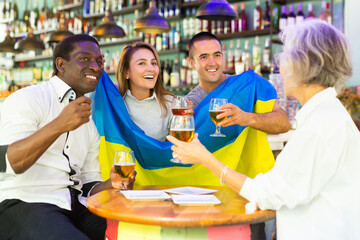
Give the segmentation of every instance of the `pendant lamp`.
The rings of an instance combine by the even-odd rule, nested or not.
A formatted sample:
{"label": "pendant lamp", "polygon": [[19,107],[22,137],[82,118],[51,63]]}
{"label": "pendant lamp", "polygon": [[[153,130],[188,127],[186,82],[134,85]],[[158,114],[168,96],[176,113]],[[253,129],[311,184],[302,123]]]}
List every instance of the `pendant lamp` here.
{"label": "pendant lamp", "polygon": [[228,21],[233,20],[238,18],[238,14],[235,10],[231,4],[230,4],[225,0],[209,0],[209,1],[201,5],[198,9],[196,14],[196,18],[200,19],[209,20],[219,20]]}
{"label": "pendant lamp", "polygon": [[170,30],[170,26],[169,22],[158,14],[158,11],[156,7],[156,2],[153,0],[149,3],[149,7],[147,10],[145,15],[136,21],[136,24],[134,30],[140,32],[154,34],[158,34],[171,31]]}
{"label": "pendant lamp", "polygon": [[61,41],[63,39],[71,35],[73,35],[73,33],[68,30],[66,25],[64,17],[63,16],[60,20],[60,25],[58,30],[56,31],[51,33],[47,41],[49,43],[57,43]]}
{"label": "pendant lamp", "polygon": [[0,52],[17,52],[14,47],[15,41],[10,35],[10,31],[8,30],[7,29],[7,34],[4,41],[0,43]]}
{"label": "pendant lamp", "polygon": [[125,36],[126,36],[124,29],[117,25],[116,24],[112,16],[112,14],[110,8],[108,8],[105,13],[105,16],[103,21],[100,25],[96,26],[92,33],[93,36],[97,38],[121,38]]}
{"label": "pendant lamp", "polygon": [[45,48],[44,43],[36,38],[33,33],[33,29],[30,27],[28,31],[28,34],[26,38],[15,43],[15,49],[18,50],[22,51],[27,50],[44,50]]}

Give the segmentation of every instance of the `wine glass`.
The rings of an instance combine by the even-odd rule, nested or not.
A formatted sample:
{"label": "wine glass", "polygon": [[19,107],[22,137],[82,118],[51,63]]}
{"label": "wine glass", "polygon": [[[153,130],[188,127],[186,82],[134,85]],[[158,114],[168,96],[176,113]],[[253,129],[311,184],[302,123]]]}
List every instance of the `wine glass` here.
{"label": "wine glass", "polygon": [[188,114],[183,112],[189,108],[188,98],[185,96],[175,96],[172,102],[171,107],[173,115],[186,115]]}
{"label": "wine glass", "polygon": [[226,137],[226,135],[222,134],[220,130],[221,127],[217,125],[219,124],[219,123],[227,118],[227,116],[223,117],[224,118],[217,119],[216,116],[226,111],[227,110],[219,110],[219,107],[228,103],[227,99],[217,98],[212,98],[210,103],[209,110],[210,117],[216,126],[216,131],[215,133],[210,135],[212,137]]}
{"label": "wine glass", "polygon": [[[193,116],[187,115],[174,115],[172,118],[170,126],[170,135],[173,136],[181,141],[189,142],[193,139],[195,130],[195,125]],[[173,157],[174,158],[169,161],[176,163],[181,163],[181,161],[176,157],[178,156],[174,153],[173,152]]]}
{"label": "wine glass", "polygon": [[[126,179],[130,177],[133,173],[135,169],[135,159],[134,152],[130,150],[121,150],[115,152],[114,162],[115,168],[116,173],[119,174],[122,179]],[[122,184],[121,189],[126,189]]]}

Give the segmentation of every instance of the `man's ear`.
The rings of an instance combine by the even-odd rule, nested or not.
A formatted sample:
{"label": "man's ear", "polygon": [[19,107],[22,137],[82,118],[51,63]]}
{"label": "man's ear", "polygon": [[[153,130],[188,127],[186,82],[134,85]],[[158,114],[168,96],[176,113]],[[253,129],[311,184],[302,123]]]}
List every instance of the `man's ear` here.
{"label": "man's ear", "polygon": [[194,59],[189,57],[187,59],[190,64],[191,65],[194,70],[195,68],[195,64],[194,66],[195,62],[194,64]]}
{"label": "man's ear", "polygon": [[60,72],[64,72],[64,68],[65,60],[63,58],[59,57],[57,57],[56,62],[56,69]]}

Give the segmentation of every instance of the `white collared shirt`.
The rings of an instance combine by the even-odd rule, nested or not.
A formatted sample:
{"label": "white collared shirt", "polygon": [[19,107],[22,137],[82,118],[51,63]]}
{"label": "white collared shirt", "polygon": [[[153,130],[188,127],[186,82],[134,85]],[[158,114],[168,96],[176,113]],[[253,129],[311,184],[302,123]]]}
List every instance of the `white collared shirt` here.
{"label": "white collared shirt", "polygon": [[[68,185],[80,190],[83,184],[96,181],[102,181],[100,173],[100,165],[98,157],[99,150],[100,138],[94,123],[91,118],[88,123],[84,124],[75,130],[61,135],[36,162],[35,164],[22,174],[15,174],[6,157],[6,172],[0,174],[0,202],[6,199],[19,199],[26,202],[41,202],[54,204],[62,208],[70,210],[71,202]],[[14,142],[25,138],[33,134],[57,117],[69,102],[69,99],[75,99],[77,94],[63,81],[56,76],[54,76],[47,82],[19,90],[8,97],[3,104],[2,113],[2,118],[0,124],[0,145],[8,145]],[[75,174],[69,177],[70,169],[69,162]],[[76,186],[73,182],[79,182]],[[84,203],[83,198],[79,200]],[[68,160],[65,155],[70,159]]]}
{"label": "white collared shirt", "polygon": [[166,137],[169,133],[169,122],[172,115],[171,110],[171,100],[174,98],[170,95],[166,95],[165,97],[168,101],[166,103],[168,111],[166,112],[166,116],[162,116],[161,108],[156,95],[153,91],[153,95],[141,101],[137,99],[132,95],[130,90],[128,89],[124,95],[123,98],[129,114],[134,123],[142,129],[145,133],[147,135],[160,141],[165,141]]}
{"label": "white collared shirt", "polygon": [[351,118],[336,96],[335,88],[327,88],[314,96],[301,108],[296,117],[297,123],[297,128],[285,147],[277,158],[274,168],[267,173],[260,174],[253,179],[247,178],[239,193],[250,201],[255,202],[262,209],[272,209],[277,210],[277,236],[279,240],[295,240],[299,239],[316,240],[349,240],[360,239],[360,134]]}

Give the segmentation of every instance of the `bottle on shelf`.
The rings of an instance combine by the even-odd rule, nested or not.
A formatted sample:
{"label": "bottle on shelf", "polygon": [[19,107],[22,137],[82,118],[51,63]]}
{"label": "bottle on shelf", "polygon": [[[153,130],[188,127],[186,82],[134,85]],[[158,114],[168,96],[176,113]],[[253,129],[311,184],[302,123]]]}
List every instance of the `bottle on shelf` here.
{"label": "bottle on shelf", "polygon": [[16,0],[14,0],[13,9],[12,7],[13,11],[12,9],[13,14],[13,18],[16,22],[18,19],[18,6]]}
{"label": "bottle on shelf", "polygon": [[286,7],[284,4],[282,7],[281,15],[279,21],[279,29],[280,31],[284,30],[284,29],[287,25],[287,20]]}
{"label": "bottle on shelf", "polygon": [[235,61],[234,65],[235,69],[235,73],[236,75],[241,74],[244,70],[244,63],[242,58],[241,41],[240,39],[237,39],[235,52],[234,53],[234,61]]}
{"label": "bottle on shelf", "polygon": [[287,20],[287,25],[295,25],[296,21],[296,17],[294,13],[294,4],[290,4],[290,10]]}
{"label": "bottle on shelf", "polygon": [[262,64],[264,68],[269,69],[270,69],[271,65],[271,60],[270,62],[271,57],[271,53],[270,38],[266,38],[265,45],[263,52]]}
{"label": "bottle on shelf", "polygon": [[272,26],[277,29],[279,28],[279,12],[277,7],[275,7],[273,8],[272,21]]}
{"label": "bottle on shelf", "polygon": [[254,8],[254,12],[253,16],[254,20],[253,26],[254,30],[258,30],[262,29],[262,9],[260,5],[260,0],[256,0],[256,7]]}
{"label": "bottle on shelf", "polygon": [[247,40],[245,40],[244,45],[244,49],[242,55],[242,59],[244,63],[244,67],[243,71],[246,71],[252,69],[252,58],[249,48],[249,41]]}
{"label": "bottle on shelf", "polygon": [[308,19],[315,18],[315,15],[313,11],[313,4],[310,2],[308,5],[308,14],[306,18]]}
{"label": "bottle on shelf", "polygon": [[235,62],[234,45],[234,40],[230,40],[229,48],[227,52],[227,71],[231,73],[233,73],[235,70]]}
{"label": "bottle on shelf", "polygon": [[269,28],[271,25],[271,16],[270,12],[269,1],[266,1],[266,5],[264,15],[263,22],[262,26],[264,27],[262,28]]}
{"label": "bottle on shelf", "polygon": [[241,11],[239,15],[238,24],[238,31],[240,32],[249,30],[248,29],[248,19],[245,9],[246,9],[245,2],[242,2],[241,5]]}
{"label": "bottle on shelf", "polygon": [[319,20],[320,19],[329,23],[330,24],[332,23],[331,19],[330,4],[331,3],[328,3],[324,0],[322,0],[321,7],[321,11],[319,16]]}
{"label": "bottle on shelf", "polygon": [[[232,20],[231,19],[231,24],[230,29],[231,33],[235,33],[238,32],[238,20],[236,19]],[[234,4],[233,6],[236,13],[238,12],[238,4]]]}
{"label": "bottle on shelf", "polygon": [[255,38],[255,42],[252,49],[252,54],[253,60],[252,64],[255,72],[259,74],[261,74],[261,54],[260,41],[259,36],[256,36]]}
{"label": "bottle on shelf", "polygon": [[299,24],[304,21],[304,14],[302,9],[302,5],[301,1],[298,5],[298,9],[296,19],[296,24]]}
{"label": "bottle on shelf", "polygon": [[165,62],[164,67],[162,71],[163,75],[163,84],[164,86],[168,86],[170,83],[170,75],[168,70],[170,66],[171,68],[170,63],[168,58]]}
{"label": "bottle on shelf", "polygon": [[173,63],[170,75],[170,86],[172,87],[176,87],[180,85],[180,76],[178,64],[179,64],[179,59],[177,56],[174,61],[174,65]]}

